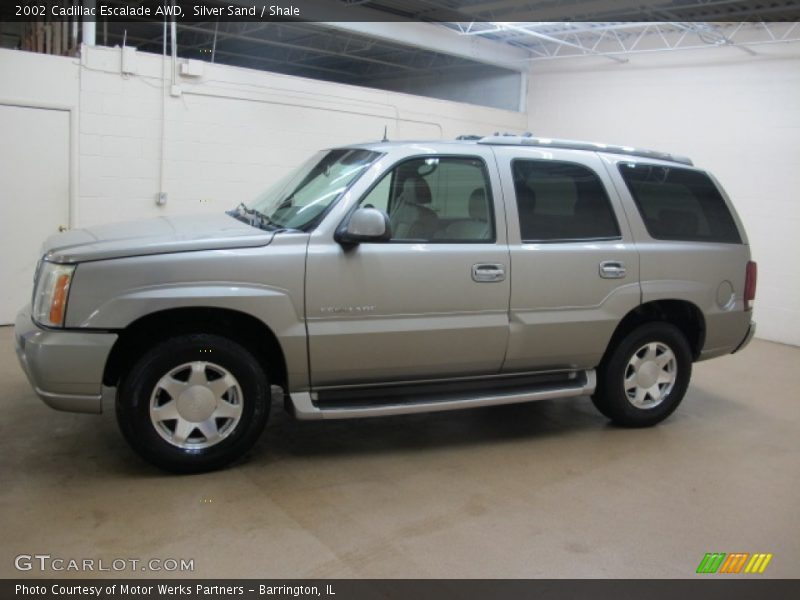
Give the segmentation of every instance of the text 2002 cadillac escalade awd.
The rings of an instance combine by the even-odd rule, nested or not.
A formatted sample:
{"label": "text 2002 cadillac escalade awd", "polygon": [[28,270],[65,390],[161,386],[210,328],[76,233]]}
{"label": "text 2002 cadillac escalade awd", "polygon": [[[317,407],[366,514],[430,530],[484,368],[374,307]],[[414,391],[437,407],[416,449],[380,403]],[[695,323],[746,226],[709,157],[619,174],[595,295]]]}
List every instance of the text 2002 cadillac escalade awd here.
{"label": "text 2002 cadillac escalade awd", "polygon": [[74,230],[49,238],[37,270],[32,304],[15,321],[18,358],[39,396],[54,409],[99,413],[105,398],[115,398],[119,426],[131,446],[148,461],[168,470],[188,472],[217,468],[240,456],[254,443],[268,420],[272,385],[283,389],[287,409],[300,419],[366,417],[589,395],[602,414],[624,426],[655,425],[675,410],[687,390],[693,362],[741,350],[754,335],[751,313],[757,275],[744,231],[728,198],[714,178],[681,157],[630,148],[519,136],[498,136],[450,142],[380,142],[323,151],[250,203],[225,213],[159,219]]}

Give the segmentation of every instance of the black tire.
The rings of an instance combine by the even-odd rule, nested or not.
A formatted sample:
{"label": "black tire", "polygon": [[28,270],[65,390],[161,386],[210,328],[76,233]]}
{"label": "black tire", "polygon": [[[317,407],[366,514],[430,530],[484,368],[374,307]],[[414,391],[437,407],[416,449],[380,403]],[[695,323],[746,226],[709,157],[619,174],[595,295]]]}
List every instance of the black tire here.
{"label": "black tire", "polygon": [[[180,473],[196,473],[218,469],[242,456],[258,439],[268,420],[271,396],[269,383],[263,369],[253,355],[239,344],[221,336],[205,334],[190,334],[167,339],[146,352],[133,366],[120,383],[117,396],[116,411],[119,426],[126,440],[143,459],[164,470]],[[188,363],[205,363],[210,365],[210,371],[202,371],[202,364],[197,370],[209,382],[208,374],[215,374],[214,369],[220,367],[234,377],[238,388],[235,392],[234,405],[239,414],[230,420],[214,418],[216,413],[211,415],[210,420],[228,426],[220,440],[207,447],[180,447],[167,440],[171,421],[165,420],[159,424],[161,433],[150,416],[151,401],[161,378]],[[200,438],[199,446],[208,442],[198,429],[193,429],[191,435]],[[184,443],[191,444],[194,438],[188,437]]]}
{"label": "black tire", "polygon": [[[665,419],[678,407],[686,392],[691,377],[692,363],[692,355],[686,338],[678,328],[666,322],[651,322],[638,327],[625,336],[609,353],[598,368],[597,389],[591,399],[597,409],[616,424],[627,427],[645,427],[654,425]],[[658,403],[648,395],[641,403],[651,402],[653,406],[646,407],[636,406],[626,391],[625,380],[626,374],[631,375],[633,367],[628,367],[636,352],[651,344],[657,344],[658,349],[663,350],[662,345],[671,351],[675,359],[674,381],[670,387],[666,382]],[[631,389],[631,394],[635,397],[635,390]],[[651,378],[645,385],[650,385]]]}

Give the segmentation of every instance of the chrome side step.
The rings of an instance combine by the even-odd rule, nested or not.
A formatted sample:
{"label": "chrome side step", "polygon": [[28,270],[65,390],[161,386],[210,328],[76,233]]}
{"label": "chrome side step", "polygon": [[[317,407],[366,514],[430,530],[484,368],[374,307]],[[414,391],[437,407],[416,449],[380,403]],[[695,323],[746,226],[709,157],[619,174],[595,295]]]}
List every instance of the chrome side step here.
{"label": "chrome side step", "polygon": [[291,393],[290,397],[296,418],[303,420],[362,418],[482,407],[588,395],[593,394],[596,386],[596,374],[594,370],[586,370],[568,384],[548,385],[527,390],[499,391],[481,390],[471,395],[463,392],[438,399],[430,396],[422,396],[419,401],[386,404],[326,407],[321,407],[315,404],[313,394],[308,392]]}

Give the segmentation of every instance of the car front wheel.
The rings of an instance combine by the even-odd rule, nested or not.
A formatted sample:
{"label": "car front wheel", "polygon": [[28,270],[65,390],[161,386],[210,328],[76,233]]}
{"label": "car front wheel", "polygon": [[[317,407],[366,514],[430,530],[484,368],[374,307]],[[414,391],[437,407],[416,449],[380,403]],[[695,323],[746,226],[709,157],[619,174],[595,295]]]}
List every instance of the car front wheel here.
{"label": "car front wheel", "polygon": [[217,335],[191,334],[169,339],[157,345],[138,360],[121,383],[118,392],[116,411],[120,430],[134,450],[147,461],[163,469],[176,472],[201,472],[219,468],[240,457],[256,442],[267,421],[270,404],[270,387],[261,365],[248,350],[232,340]]}

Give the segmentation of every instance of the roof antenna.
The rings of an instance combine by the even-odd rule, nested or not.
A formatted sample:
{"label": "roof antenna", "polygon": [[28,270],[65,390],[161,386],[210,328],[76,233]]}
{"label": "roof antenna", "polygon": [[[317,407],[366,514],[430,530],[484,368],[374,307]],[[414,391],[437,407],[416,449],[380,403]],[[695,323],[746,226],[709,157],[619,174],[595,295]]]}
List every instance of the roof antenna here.
{"label": "roof antenna", "polygon": [[384,142],[388,142],[387,131],[388,126],[385,125],[384,130],[383,139],[380,141]]}

